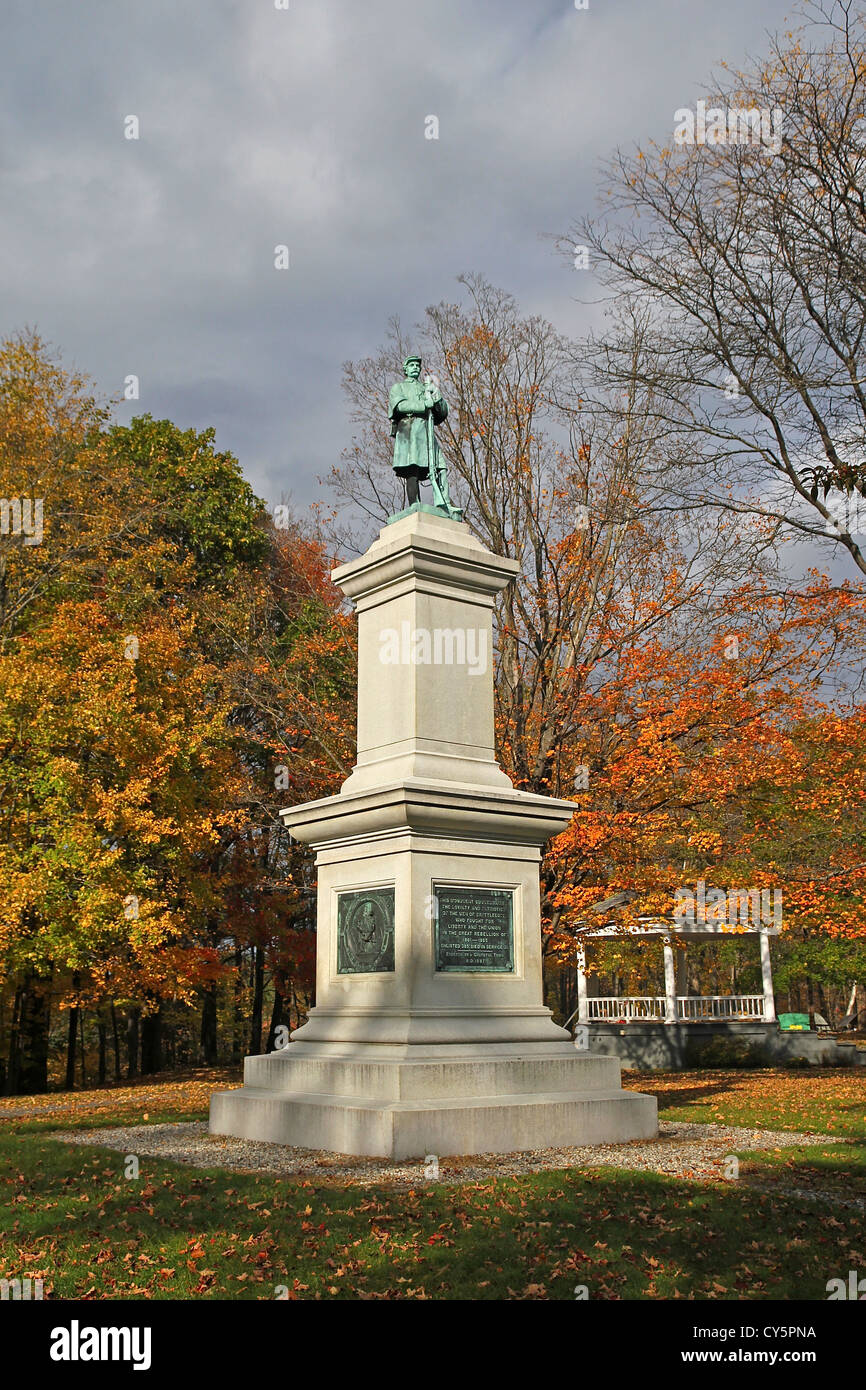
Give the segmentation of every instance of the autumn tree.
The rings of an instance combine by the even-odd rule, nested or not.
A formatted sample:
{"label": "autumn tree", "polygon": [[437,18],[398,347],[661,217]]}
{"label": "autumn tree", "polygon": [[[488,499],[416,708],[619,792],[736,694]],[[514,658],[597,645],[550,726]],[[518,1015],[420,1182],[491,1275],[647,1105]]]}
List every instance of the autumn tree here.
{"label": "autumn tree", "polygon": [[[85,439],[107,418],[80,375],[62,370],[36,334],[24,333],[0,345],[0,496],[4,509],[0,539],[0,661],[5,661],[11,645],[36,618],[36,613],[49,607],[58,585],[70,580],[83,553],[120,524],[117,508],[92,508],[91,483],[99,491],[96,475],[87,471]],[[33,961],[24,960],[15,982],[11,1011],[14,1080],[24,1090],[45,1088],[51,983]],[[0,800],[3,848],[7,847],[17,824],[27,836],[29,809],[16,784],[11,747],[4,742]],[[58,543],[52,547],[41,544],[43,531],[52,513],[60,520]],[[26,747],[31,715],[24,711],[14,733],[17,748]],[[27,935],[39,929],[32,909],[24,907],[20,924]]]}
{"label": "autumn tree", "polygon": [[[338,711],[351,684],[344,616],[327,585],[328,559],[300,527],[281,537],[230,455],[215,450],[212,431],[184,431],[146,416],[115,427],[81,380],[58,366],[38,338],[28,335],[5,344],[0,357],[0,479],[5,495],[42,498],[44,532],[32,546],[22,533],[0,537],[0,741],[4,768],[0,791],[0,963],[11,994],[9,1088],[44,1088],[50,1003],[60,1004],[69,1016],[68,1077],[72,1080],[80,1010],[96,1010],[104,1038],[104,1008],[122,1006],[129,1024],[129,1067],[159,1067],[163,1003],[202,1001],[206,1044],[216,986],[251,958],[257,986],[277,967],[310,981],[309,893],[292,881],[293,851],[278,822],[277,807],[345,776],[350,749]],[[261,1032],[262,990],[252,998],[253,1032]]]}
{"label": "autumn tree", "polygon": [[866,398],[862,384],[866,324],[866,15],[857,0],[832,0],[829,6],[807,5],[808,21],[797,33],[773,40],[767,60],[741,72],[725,72],[705,95],[705,129],[698,130],[696,113],[681,107],[669,141],[615,154],[604,174],[602,213],[579,222],[563,243],[569,258],[581,246],[611,294],[612,328],[585,346],[575,366],[587,390],[628,393],[639,381],[647,424],[655,440],[643,487],[645,505],[676,506],[683,518],[724,507],[735,516],[760,518],[774,528],[844,554],[865,574],[861,497],[866,497]]}
{"label": "autumn tree", "polygon": [[211,616],[232,656],[226,668],[233,699],[231,720],[246,773],[243,842],[233,846],[234,872],[242,861],[248,870],[241,892],[234,888],[229,916],[236,943],[252,952],[249,1051],[261,1051],[265,984],[272,986],[272,1004],[266,1039],[271,1047],[277,1026],[300,1022],[312,998],[315,969],[315,875],[308,851],[293,842],[279,819],[280,808],[335,793],[348,775],[354,759],[355,717],[355,627],[341,595],[329,580],[334,561],[315,527],[283,514],[268,529],[269,548],[265,562],[248,574],[234,596],[244,623],[231,625],[224,611]]}

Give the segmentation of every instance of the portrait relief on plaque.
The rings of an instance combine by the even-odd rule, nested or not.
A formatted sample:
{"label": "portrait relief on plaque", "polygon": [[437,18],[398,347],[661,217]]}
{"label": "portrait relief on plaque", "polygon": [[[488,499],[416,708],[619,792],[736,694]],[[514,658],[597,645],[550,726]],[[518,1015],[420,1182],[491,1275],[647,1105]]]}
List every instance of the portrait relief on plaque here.
{"label": "portrait relief on plaque", "polygon": [[338,893],[337,918],[337,974],[345,974],[394,972],[394,958],[394,887]]}
{"label": "portrait relief on plaque", "polygon": [[478,886],[433,884],[434,909],[434,967],[436,972],[489,973],[515,973],[514,935],[514,891],[510,889],[495,889]]}

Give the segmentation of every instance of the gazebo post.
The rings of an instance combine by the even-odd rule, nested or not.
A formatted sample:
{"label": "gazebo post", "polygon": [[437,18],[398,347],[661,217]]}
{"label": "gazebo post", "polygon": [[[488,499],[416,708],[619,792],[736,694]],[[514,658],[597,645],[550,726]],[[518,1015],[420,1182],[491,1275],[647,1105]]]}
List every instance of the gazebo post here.
{"label": "gazebo post", "polygon": [[663,949],[665,985],[665,1024],[678,1022],[675,952],[670,937],[664,935],[662,939]]}
{"label": "gazebo post", "polygon": [[577,955],[576,974],[578,1009],[577,1020],[579,1024],[585,1024],[589,1022],[586,971],[586,956],[585,947],[581,946],[578,950]]}
{"label": "gazebo post", "polygon": [[764,1022],[772,1022],[776,1021],[769,934],[761,929],[758,933],[759,938],[764,1000]]}

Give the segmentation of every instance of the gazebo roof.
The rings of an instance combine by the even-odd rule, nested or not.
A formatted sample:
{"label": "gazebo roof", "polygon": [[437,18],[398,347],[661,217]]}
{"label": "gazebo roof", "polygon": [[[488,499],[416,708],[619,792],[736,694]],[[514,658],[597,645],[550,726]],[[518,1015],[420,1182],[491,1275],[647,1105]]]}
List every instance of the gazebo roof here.
{"label": "gazebo roof", "polygon": [[668,919],[647,918],[624,928],[611,922],[583,934],[584,938],[611,938],[625,936],[675,936],[679,938],[700,940],[711,936],[778,935],[780,929],[776,925],[749,922],[733,924],[710,921],[699,922],[692,916],[685,915]]}

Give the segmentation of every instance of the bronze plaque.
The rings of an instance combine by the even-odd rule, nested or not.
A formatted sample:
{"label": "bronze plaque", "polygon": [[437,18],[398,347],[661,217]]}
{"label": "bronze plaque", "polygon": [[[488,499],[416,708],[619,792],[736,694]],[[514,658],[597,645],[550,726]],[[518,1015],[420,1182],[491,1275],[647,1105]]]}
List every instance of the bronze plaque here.
{"label": "bronze plaque", "polygon": [[394,972],[394,958],[394,935],[395,891],[392,887],[338,893],[337,922],[337,974]]}
{"label": "bronze plaque", "polygon": [[514,973],[513,914],[513,890],[434,885],[435,915],[435,968],[437,972],[481,972]]}

